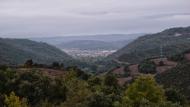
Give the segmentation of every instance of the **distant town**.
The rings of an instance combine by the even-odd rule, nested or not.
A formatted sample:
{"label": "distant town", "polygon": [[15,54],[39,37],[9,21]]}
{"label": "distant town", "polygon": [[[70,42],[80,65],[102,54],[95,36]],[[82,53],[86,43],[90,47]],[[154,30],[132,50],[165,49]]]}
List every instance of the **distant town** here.
{"label": "distant town", "polygon": [[71,49],[62,49],[63,51],[72,56],[76,58],[79,57],[105,57],[117,51],[118,50],[102,50],[104,49],[96,50],[84,50],[73,48]]}

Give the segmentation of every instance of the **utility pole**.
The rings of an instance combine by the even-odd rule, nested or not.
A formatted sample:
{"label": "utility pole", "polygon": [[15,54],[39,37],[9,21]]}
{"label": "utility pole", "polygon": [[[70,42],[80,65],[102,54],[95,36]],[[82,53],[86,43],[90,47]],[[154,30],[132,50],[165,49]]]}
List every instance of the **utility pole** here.
{"label": "utility pole", "polygon": [[[160,56],[161,62],[159,63],[163,63],[164,57],[163,49],[163,45],[160,45]],[[162,65],[164,64],[159,64]]]}
{"label": "utility pole", "polygon": [[163,46],[161,44],[160,49],[160,57],[162,61],[164,56],[163,53]]}
{"label": "utility pole", "polygon": [[164,64],[164,62],[163,57],[164,59],[163,50],[163,45],[161,45],[160,48],[160,59],[161,59],[159,63],[160,66],[163,66]]}

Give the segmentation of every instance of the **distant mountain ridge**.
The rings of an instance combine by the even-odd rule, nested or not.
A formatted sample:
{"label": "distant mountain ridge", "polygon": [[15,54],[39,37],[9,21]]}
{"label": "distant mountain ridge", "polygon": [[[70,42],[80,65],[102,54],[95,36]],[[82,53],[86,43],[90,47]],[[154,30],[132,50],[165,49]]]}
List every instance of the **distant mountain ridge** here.
{"label": "distant mountain ridge", "polygon": [[73,59],[68,55],[62,51],[53,46],[46,44],[48,43],[37,42],[25,39],[6,39],[0,38],[0,64],[23,64],[26,60],[31,59],[35,60],[34,61],[34,62],[50,64],[51,63],[54,61],[59,61],[63,62],[68,61]]}
{"label": "distant mountain ridge", "polygon": [[32,40],[40,42],[45,42],[50,44],[57,45],[63,43],[71,42],[73,41],[88,40],[100,41],[107,42],[119,41],[126,40],[133,40],[140,36],[144,35],[144,33],[139,33],[135,34],[105,34],[89,35],[73,36],[72,35],[70,36],[54,37],[50,37],[34,38],[30,38],[30,40]]}
{"label": "distant mountain ridge", "polygon": [[154,57],[158,57],[160,54],[160,47],[163,46],[163,54],[166,56],[173,55],[181,52],[190,48],[190,27],[177,27],[179,28],[175,28],[167,29],[161,32],[155,34],[151,34],[140,37],[134,41],[124,47],[111,55],[109,57],[120,60],[121,61],[133,63],[137,63],[145,59]]}
{"label": "distant mountain ridge", "polygon": [[131,40],[126,40],[118,41],[108,42],[97,40],[73,40],[75,41],[68,42],[64,42],[57,45],[56,46],[62,49],[73,49],[88,50],[115,50],[119,49],[129,43],[133,41]]}

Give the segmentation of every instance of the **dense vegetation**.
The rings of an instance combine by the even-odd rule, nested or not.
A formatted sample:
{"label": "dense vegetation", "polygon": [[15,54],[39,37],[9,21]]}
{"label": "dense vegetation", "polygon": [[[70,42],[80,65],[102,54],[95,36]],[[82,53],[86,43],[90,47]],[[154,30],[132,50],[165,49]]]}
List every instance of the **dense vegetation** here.
{"label": "dense vegetation", "polygon": [[184,95],[189,99],[190,99],[190,87],[189,89],[190,83],[189,85],[190,81],[190,62],[185,62],[187,61],[183,62],[182,62],[178,64],[178,66],[164,73],[160,74],[156,76],[156,79],[159,83],[164,85],[164,87],[169,88],[171,87],[177,89],[177,91],[178,91]]}
{"label": "dense vegetation", "polygon": [[[170,93],[165,93],[164,89],[155,82],[153,76],[149,75],[144,75],[137,78],[130,84],[126,86],[122,86],[118,85],[117,78],[113,74],[109,74],[102,76],[85,75],[85,73],[78,69],[74,67],[65,68],[63,69],[67,69],[67,72],[63,71],[64,75],[57,76],[55,77],[50,75],[46,75],[42,72],[38,71],[37,69],[31,68],[24,70],[20,70],[17,68],[13,68],[1,67],[0,74],[0,106],[11,107],[30,107],[28,106],[35,107],[169,107],[176,107],[185,106],[188,104],[185,98],[183,99],[179,96],[172,97]],[[174,99],[170,99],[171,97]]]}
{"label": "dense vegetation", "polygon": [[156,64],[152,61],[147,60],[143,61],[143,62],[139,64],[139,72],[146,74],[152,74],[156,73]]}
{"label": "dense vegetation", "polygon": [[112,55],[110,57],[118,59],[121,61],[123,61],[133,63],[138,63],[144,60],[145,59],[155,57],[159,57],[160,55],[160,47],[162,44],[163,50],[163,54],[166,56],[172,56],[179,53],[183,52],[185,50],[189,49],[190,42],[189,37],[190,39],[190,27],[185,27],[187,28],[174,28],[165,30],[162,32],[154,34],[146,35],[141,37],[129,44]]}
{"label": "dense vegetation", "polygon": [[77,64],[85,69],[82,69],[86,71],[91,71],[96,74],[98,74],[109,71],[119,66],[126,65],[128,64],[119,63],[109,58],[101,57],[94,57],[96,58],[90,57],[82,57],[77,60],[81,63]]}

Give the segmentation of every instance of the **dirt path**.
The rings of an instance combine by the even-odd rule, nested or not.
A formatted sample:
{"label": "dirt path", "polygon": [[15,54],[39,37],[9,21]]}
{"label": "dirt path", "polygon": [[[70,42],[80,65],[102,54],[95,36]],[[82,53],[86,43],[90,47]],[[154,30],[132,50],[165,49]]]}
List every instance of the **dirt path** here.
{"label": "dirt path", "polygon": [[115,74],[121,75],[125,74],[124,67],[120,67],[115,69],[111,72]]}
{"label": "dirt path", "polygon": [[48,75],[49,76],[57,77],[58,76],[63,76],[65,73],[65,71],[59,70],[49,69],[43,68],[39,68],[43,73]]}
{"label": "dirt path", "polygon": [[136,65],[130,65],[129,68],[131,76],[135,76],[139,74],[138,65],[139,64],[134,64]]}
{"label": "dirt path", "polygon": [[131,81],[133,78],[131,77],[127,77],[125,78],[117,78],[118,82],[118,84],[122,86],[127,82]]}

